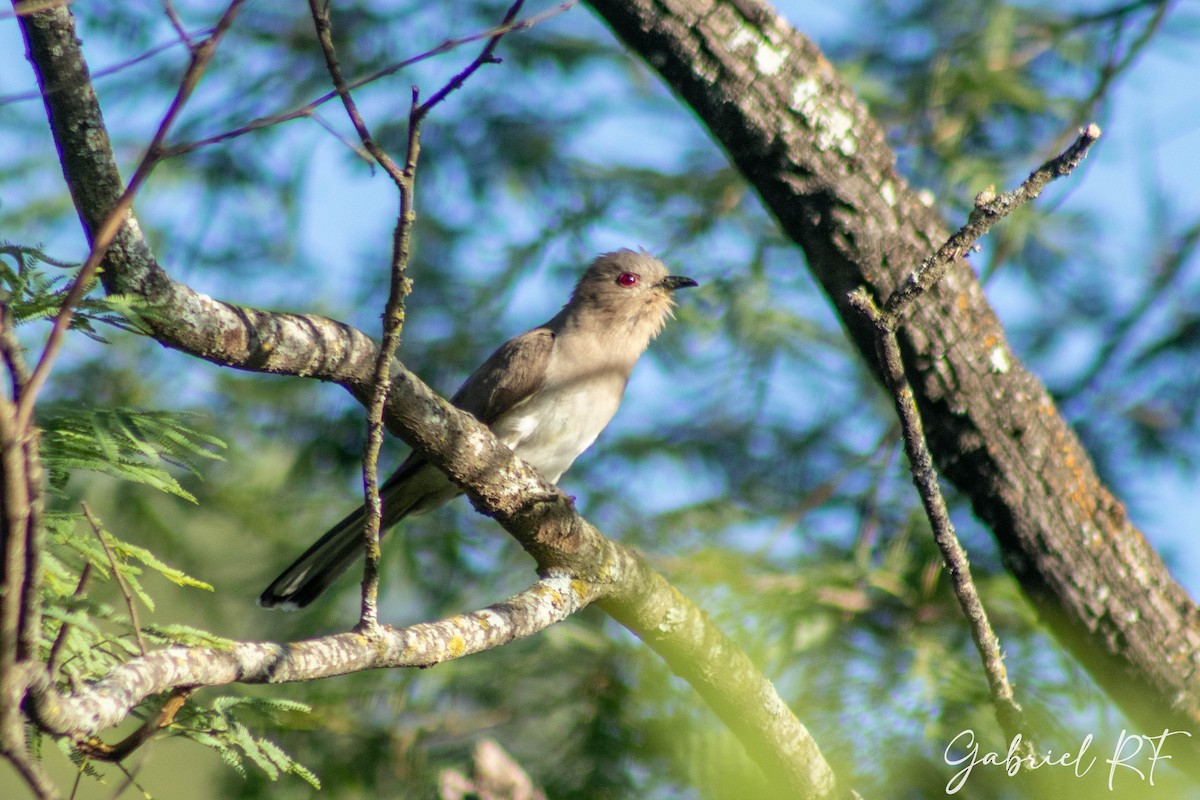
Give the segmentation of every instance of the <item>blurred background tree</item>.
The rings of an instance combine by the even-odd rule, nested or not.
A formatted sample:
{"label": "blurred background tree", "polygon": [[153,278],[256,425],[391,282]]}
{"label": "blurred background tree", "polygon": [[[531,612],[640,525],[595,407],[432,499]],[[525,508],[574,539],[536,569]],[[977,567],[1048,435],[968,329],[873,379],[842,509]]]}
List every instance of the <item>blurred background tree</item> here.
{"label": "blurred background tree", "polygon": [[[867,796],[940,797],[951,772],[941,754],[956,732],[973,727],[1003,752],[975,655],[949,593],[901,456],[890,404],[856,356],[801,259],[696,120],[581,7],[503,41],[503,64],[479,73],[425,124],[409,314],[399,358],[446,395],[497,343],[554,313],[582,265],[603,249],[642,245],[703,284],[638,369],[618,419],[561,482],[600,530],[637,547],[754,655],[848,781]],[[782,1],[779,10],[818,41],[886,128],[905,173],[956,221],[984,185],[1012,186],[1086,121],[1097,118],[1108,135],[1078,180],[1002,224],[977,261],[1019,356],[1048,383],[1114,489],[1191,587],[1200,586],[1200,555],[1186,550],[1186,486],[1197,478],[1200,207],[1183,195],[1166,147],[1197,139],[1196,88],[1167,82],[1195,66],[1196,11],[1165,2],[1018,4],[991,1],[858,2],[814,9]],[[375,673],[243,693],[303,700],[315,708],[265,732],[312,769],[335,797],[435,797],[439,769],[464,766],[480,738],[497,739],[553,798],[749,797],[758,778],[736,743],[661,662],[596,608],[533,639],[428,671]],[[115,532],[214,586],[211,596],[149,581],[160,604],[154,620],[194,624],[233,638],[287,640],[347,626],[357,611],[356,581],[300,615],[266,614],[252,605],[259,589],[312,538],[356,502],[363,411],[340,390],[307,381],[223,372],[114,330],[105,345],[77,338],[52,387],[56,401],[203,411],[209,431],[230,444],[223,462],[199,465],[204,480],[181,477],[199,507],[104,478],[76,475],[63,505],[86,498]],[[333,103],[317,113],[164,162],[136,202],[141,225],[174,277],[224,300],[325,315],[377,331],[395,212],[393,189],[346,145],[354,135]],[[499,529],[460,501],[387,537],[381,619],[400,625],[483,605],[528,583],[530,561]],[[329,88],[307,13],[268,3],[245,9],[181,121],[176,139],[200,139],[309,101]],[[1053,750],[1073,749],[1087,732],[1119,732],[1121,716],[1039,626],[982,529],[960,503],[955,515],[1022,699],[1057,730]],[[71,259],[85,250],[12,19],[0,22],[0,233]],[[76,11],[115,148],[128,171],[173,92],[186,60],[160,7],[93,4]],[[394,2],[339,3],[333,16],[345,74],[360,75],[496,24],[507,4]],[[150,747],[136,782],[153,796],[310,796],[307,783],[222,771],[218,759],[173,741]],[[410,83],[432,92],[470,59],[462,49],[430,59],[355,94],[377,137],[391,153],[402,149]],[[173,4],[190,31],[212,23],[218,6],[190,0]],[[972,796],[1021,796],[1004,776],[973,776]],[[1120,155],[1142,183],[1121,189],[1104,163]],[[1173,86],[1162,117],[1147,113],[1143,96]],[[182,782],[176,760],[193,761],[206,778]],[[1160,792],[1183,791],[1160,769]],[[112,792],[84,785],[81,797]]]}

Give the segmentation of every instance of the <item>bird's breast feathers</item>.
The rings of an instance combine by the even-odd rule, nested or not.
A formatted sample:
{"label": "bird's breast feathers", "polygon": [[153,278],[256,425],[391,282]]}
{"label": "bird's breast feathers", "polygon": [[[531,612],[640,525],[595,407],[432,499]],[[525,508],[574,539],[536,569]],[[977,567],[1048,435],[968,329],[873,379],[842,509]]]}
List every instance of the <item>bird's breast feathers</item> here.
{"label": "bird's breast feathers", "polygon": [[498,438],[552,482],[556,482],[580,454],[590,446],[614,415],[620,403],[626,380],[623,374],[609,370],[574,376],[568,380],[559,380],[552,368],[542,388],[497,419],[492,428]]}

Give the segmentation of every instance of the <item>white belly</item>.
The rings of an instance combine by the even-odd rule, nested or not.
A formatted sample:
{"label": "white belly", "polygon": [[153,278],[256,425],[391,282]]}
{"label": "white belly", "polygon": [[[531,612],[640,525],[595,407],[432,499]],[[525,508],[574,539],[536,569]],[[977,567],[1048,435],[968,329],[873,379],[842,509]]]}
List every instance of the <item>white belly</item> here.
{"label": "white belly", "polygon": [[492,428],[496,436],[524,460],[533,466],[548,480],[555,483],[580,454],[590,446],[614,415],[619,405],[624,386],[623,378],[615,385],[611,374],[600,379],[563,386],[547,386],[511,411],[497,419]]}

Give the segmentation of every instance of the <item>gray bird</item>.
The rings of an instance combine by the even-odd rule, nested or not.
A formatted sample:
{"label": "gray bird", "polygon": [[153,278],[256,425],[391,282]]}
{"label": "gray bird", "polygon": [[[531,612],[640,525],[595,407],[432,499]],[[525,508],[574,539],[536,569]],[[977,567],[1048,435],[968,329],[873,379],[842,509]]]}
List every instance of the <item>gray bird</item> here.
{"label": "gray bird", "polygon": [[[698,285],[692,278],[670,275],[664,263],[644,252],[621,250],[598,256],[580,278],[568,303],[548,322],[506,342],[473,373],[451,399],[452,404],[475,415],[496,437],[550,481],[555,483],[579,455],[591,445],[616,412],[635,363],[672,314],[674,290]],[[307,606],[362,554],[365,507],[360,507],[328,531],[265,589],[258,601],[262,607],[293,609]],[[382,504],[381,532],[408,516],[425,513],[442,505],[462,492],[439,470],[414,451],[380,488]]]}

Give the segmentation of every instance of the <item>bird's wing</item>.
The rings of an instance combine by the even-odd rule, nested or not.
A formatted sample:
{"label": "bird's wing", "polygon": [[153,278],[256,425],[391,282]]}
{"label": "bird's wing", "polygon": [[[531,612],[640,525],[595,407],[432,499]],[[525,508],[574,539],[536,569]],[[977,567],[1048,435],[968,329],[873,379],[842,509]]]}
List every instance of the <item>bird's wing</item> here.
{"label": "bird's wing", "polygon": [[509,340],[490,356],[464,383],[451,400],[452,404],[475,415],[484,424],[490,426],[502,415],[537,392],[544,383],[554,341],[554,331],[541,326]]}
{"label": "bird's wing", "polygon": [[[490,425],[503,414],[533,394],[542,386],[554,339],[553,331],[543,327],[526,332],[508,341],[490,356],[465,382],[451,399],[452,404],[471,413],[486,425]],[[424,496],[402,497],[412,480],[426,465],[425,459],[414,451],[380,488],[385,500],[384,527],[389,526],[410,513],[420,513],[429,509],[423,506]]]}

